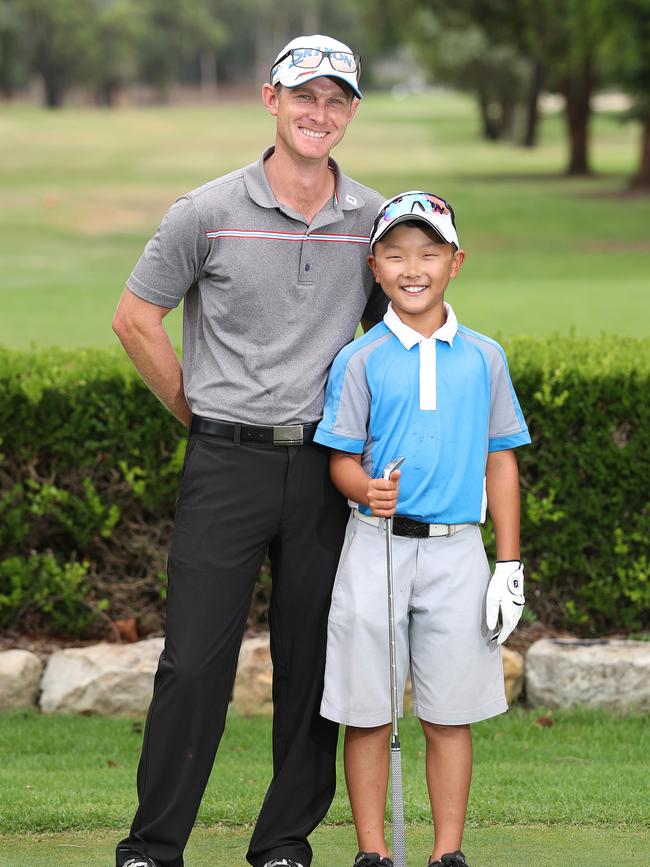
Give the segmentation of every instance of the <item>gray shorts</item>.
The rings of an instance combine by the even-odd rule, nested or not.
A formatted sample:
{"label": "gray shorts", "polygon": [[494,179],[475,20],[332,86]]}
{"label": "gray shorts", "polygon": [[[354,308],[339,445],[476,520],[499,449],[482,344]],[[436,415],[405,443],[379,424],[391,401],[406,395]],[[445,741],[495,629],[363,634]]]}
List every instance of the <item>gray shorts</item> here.
{"label": "gray shorts", "polygon": [[[500,649],[486,627],[484,609],[490,571],[478,526],[472,525],[452,536],[421,539],[393,536],[394,605],[395,609],[398,692],[402,716],[402,698],[409,668],[413,687],[414,715],[433,724],[469,724],[507,711]],[[359,521],[351,514],[338,567],[329,618],[326,671],[321,715],[328,719],[353,726],[372,727],[391,722],[390,698],[386,561],[384,530]]]}

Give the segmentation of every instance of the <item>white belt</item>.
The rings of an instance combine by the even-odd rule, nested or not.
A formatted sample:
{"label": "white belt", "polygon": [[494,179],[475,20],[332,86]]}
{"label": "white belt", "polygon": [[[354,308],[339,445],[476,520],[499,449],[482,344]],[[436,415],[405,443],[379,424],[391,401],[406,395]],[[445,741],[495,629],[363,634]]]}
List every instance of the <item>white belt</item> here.
{"label": "white belt", "polygon": [[[420,524],[422,528],[428,528],[428,537],[452,536],[465,529],[472,526],[477,526],[477,523],[443,524],[427,524],[419,522],[412,522]],[[381,530],[385,529],[385,518],[372,515],[366,515],[362,513],[356,508],[351,510],[354,517],[363,522],[374,526]],[[407,534],[396,533],[394,528],[395,535],[411,535]]]}

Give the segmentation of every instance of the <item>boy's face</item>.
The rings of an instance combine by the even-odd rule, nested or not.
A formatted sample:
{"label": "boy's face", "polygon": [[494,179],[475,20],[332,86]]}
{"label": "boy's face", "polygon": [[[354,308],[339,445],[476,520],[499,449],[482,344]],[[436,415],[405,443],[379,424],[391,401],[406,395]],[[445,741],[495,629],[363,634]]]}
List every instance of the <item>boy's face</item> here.
{"label": "boy's face", "polygon": [[374,254],[368,257],[369,264],[377,281],[391,301],[395,310],[404,322],[417,330],[422,330],[422,326],[426,327],[430,319],[441,312],[445,291],[450,279],[456,276],[464,260],[464,250],[456,250],[452,244],[440,242],[433,230],[423,224],[417,225],[399,224],[389,231],[374,247]]}

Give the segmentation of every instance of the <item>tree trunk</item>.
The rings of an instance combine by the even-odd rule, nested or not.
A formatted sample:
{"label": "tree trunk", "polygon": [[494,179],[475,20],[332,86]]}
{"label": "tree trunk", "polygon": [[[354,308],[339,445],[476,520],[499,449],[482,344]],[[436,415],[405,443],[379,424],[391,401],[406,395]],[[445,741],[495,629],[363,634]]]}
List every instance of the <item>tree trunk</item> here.
{"label": "tree trunk", "polygon": [[214,51],[204,50],[199,54],[200,72],[200,83],[201,91],[206,95],[217,96],[217,68],[216,55]]}
{"label": "tree trunk", "polygon": [[642,121],[640,162],[637,171],[633,177],[631,183],[632,189],[639,189],[650,190],[650,113]]}
{"label": "tree trunk", "polygon": [[489,141],[496,141],[499,137],[499,130],[491,114],[489,98],[485,92],[479,89],[477,94],[480,114],[482,127],[482,137]]}
{"label": "tree trunk", "polygon": [[44,78],[45,90],[45,105],[49,108],[60,108],[63,102],[63,89],[55,78]]}
{"label": "tree trunk", "polygon": [[516,104],[510,98],[506,99],[502,98],[500,101],[500,109],[499,138],[512,137],[514,128]]}
{"label": "tree trunk", "polygon": [[567,174],[571,176],[586,176],[591,174],[589,163],[589,124],[591,109],[590,102],[593,83],[593,77],[591,67],[591,58],[587,57],[582,65],[570,78],[566,79],[562,89],[566,100],[565,113],[570,142],[570,155]]}
{"label": "tree trunk", "polygon": [[119,83],[115,80],[107,80],[98,85],[95,91],[95,104],[99,106],[110,108],[114,107],[119,90]]}
{"label": "tree trunk", "polygon": [[536,61],[533,66],[531,79],[526,102],[525,126],[522,141],[522,146],[528,148],[536,146],[537,142],[537,138],[539,117],[539,99],[544,77],[544,68],[540,62]]}

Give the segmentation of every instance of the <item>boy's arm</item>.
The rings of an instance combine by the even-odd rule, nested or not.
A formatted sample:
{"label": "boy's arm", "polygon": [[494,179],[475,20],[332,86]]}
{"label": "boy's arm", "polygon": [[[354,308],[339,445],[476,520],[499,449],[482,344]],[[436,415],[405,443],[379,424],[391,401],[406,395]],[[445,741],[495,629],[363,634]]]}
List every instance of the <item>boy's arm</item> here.
{"label": "boy's arm", "polygon": [[524,603],[523,587],[524,583],[523,568],[520,558],[520,510],[519,477],[516,459],[513,450],[507,449],[488,453],[486,470],[486,483],[488,506],[495,530],[497,554],[497,563],[488,587],[486,598],[486,622],[489,629],[499,629],[492,638],[501,645],[514,630],[522,614]]}
{"label": "boy's arm", "polygon": [[486,484],[488,507],[495,530],[497,561],[509,561],[520,560],[520,498],[518,466],[513,449],[489,452],[487,459],[486,474]]}
{"label": "boy's arm", "polygon": [[398,498],[400,470],[396,470],[391,475],[390,480],[370,478],[361,465],[361,455],[332,450],[330,460],[330,473],[332,481],[339,491],[348,499],[371,508],[373,515],[380,517],[390,517],[395,513]]}

